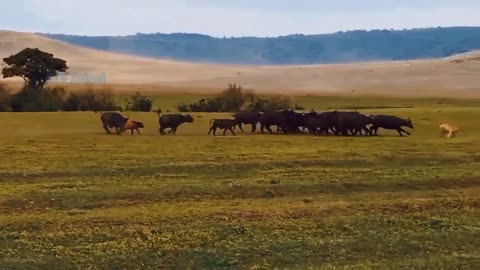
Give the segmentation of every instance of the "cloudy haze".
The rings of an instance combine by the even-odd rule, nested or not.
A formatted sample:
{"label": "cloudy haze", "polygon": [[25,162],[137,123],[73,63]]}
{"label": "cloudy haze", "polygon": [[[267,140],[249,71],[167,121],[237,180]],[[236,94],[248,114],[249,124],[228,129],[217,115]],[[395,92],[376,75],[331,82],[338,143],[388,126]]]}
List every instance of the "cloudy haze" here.
{"label": "cloudy haze", "polygon": [[359,29],[395,29],[445,26],[480,26],[480,0],[424,0],[420,1],[406,0],[338,0],[334,1],[312,0],[230,0],[138,0],[134,1],[124,0],[14,0],[0,0],[3,12],[0,18],[0,29],[37,32],[89,35],[125,35],[139,32],[150,33],[160,32],[164,33],[181,32],[209,34],[215,36],[276,36],[296,33],[316,34]]}

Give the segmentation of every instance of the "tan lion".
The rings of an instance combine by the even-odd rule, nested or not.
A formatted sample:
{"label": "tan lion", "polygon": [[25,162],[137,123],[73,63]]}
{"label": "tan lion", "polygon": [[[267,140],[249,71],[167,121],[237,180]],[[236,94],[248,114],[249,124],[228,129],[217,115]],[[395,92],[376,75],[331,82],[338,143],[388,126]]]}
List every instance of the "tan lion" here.
{"label": "tan lion", "polygon": [[440,136],[442,137],[446,134],[447,134],[446,137],[449,138],[455,137],[459,130],[459,128],[450,124],[446,123],[442,123],[440,126],[441,132]]}

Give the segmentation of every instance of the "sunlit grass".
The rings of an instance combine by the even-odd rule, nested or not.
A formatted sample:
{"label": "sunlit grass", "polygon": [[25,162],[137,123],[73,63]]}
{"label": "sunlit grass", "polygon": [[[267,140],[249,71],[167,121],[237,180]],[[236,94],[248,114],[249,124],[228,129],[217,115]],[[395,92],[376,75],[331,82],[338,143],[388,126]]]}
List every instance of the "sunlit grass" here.
{"label": "sunlit grass", "polygon": [[[412,118],[415,125],[412,137],[400,138],[393,132],[382,132],[382,137],[321,137],[305,135],[284,136],[280,135],[240,134],[236,137],[207,136],[209,119],[229,114],[195,114],[195,123],[179,127],[178,136],[159,136],[157,116],[153,113],[125,113],[144,122],[146,127],[141,136],[104,135],[98,115],[92,112],[60,113],[1,113],[0,118],[4,128],[0,134],[2,160],[0,167],[0,269],[42,268],[51,269],[77,268],[112,269],[212,268],[269,269],[276,267],[294,269],[348,267],[358,269],[384,268],[397,269],[479,269],[480,201],[480,110],[475,100],[464,103],[453,100],[404,100],[369,98],[325,98],[295,98],[305,107],[318,109],[363,107],[363,112],[395,114]],[[448,140],[439,138],[438,123],[450,120],[462,128],[458,138]],[[157,98],[157,106],[171,106],[179,99]]]}

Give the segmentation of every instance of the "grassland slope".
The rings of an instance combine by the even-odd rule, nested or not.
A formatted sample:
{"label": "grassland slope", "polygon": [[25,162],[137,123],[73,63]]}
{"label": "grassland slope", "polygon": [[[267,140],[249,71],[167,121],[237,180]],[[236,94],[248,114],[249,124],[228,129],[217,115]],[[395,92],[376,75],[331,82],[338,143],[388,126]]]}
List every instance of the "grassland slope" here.
{"label": "grassland slope", "polygon": [[67,60],[72,74],[86,73],[93,74],[106,74],[106,84],[139,85],[155,85],[154,91],[161,91],[161,86],[182,89],[205,89],[212,92],[224,87],[229,83],[238,83],[263,93],[316,94],[334,93],[339,94],[371,94],[408,96],[480,97],[480,63],[479,59],[480,53],[474,52],[464,55],[455,56],[444,59],[430,60],[378,62],[347,64],[317,65],[271,66],[222,65],[218,64],[181,62],[144,58],[128,55],[99,51],[80,47],[49,39],[35,34],[5,31],[0,31],[0,56],[8,56],[26,47],[38,47]]}

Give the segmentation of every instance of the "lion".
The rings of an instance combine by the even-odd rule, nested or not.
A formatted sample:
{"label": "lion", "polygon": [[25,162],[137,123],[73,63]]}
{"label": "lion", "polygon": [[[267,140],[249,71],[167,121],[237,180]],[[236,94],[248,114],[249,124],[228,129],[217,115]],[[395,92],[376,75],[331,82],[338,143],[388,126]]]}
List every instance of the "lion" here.
{"label": "lion", "polygon": [[442,123],[440,126],[441,131],[440,136],[441,137],[442,137],[446,134],[447,134],[446,136],[447,138],[451,138],[456,136],[459,130],[459,128],[450,124],[446,123]]}

